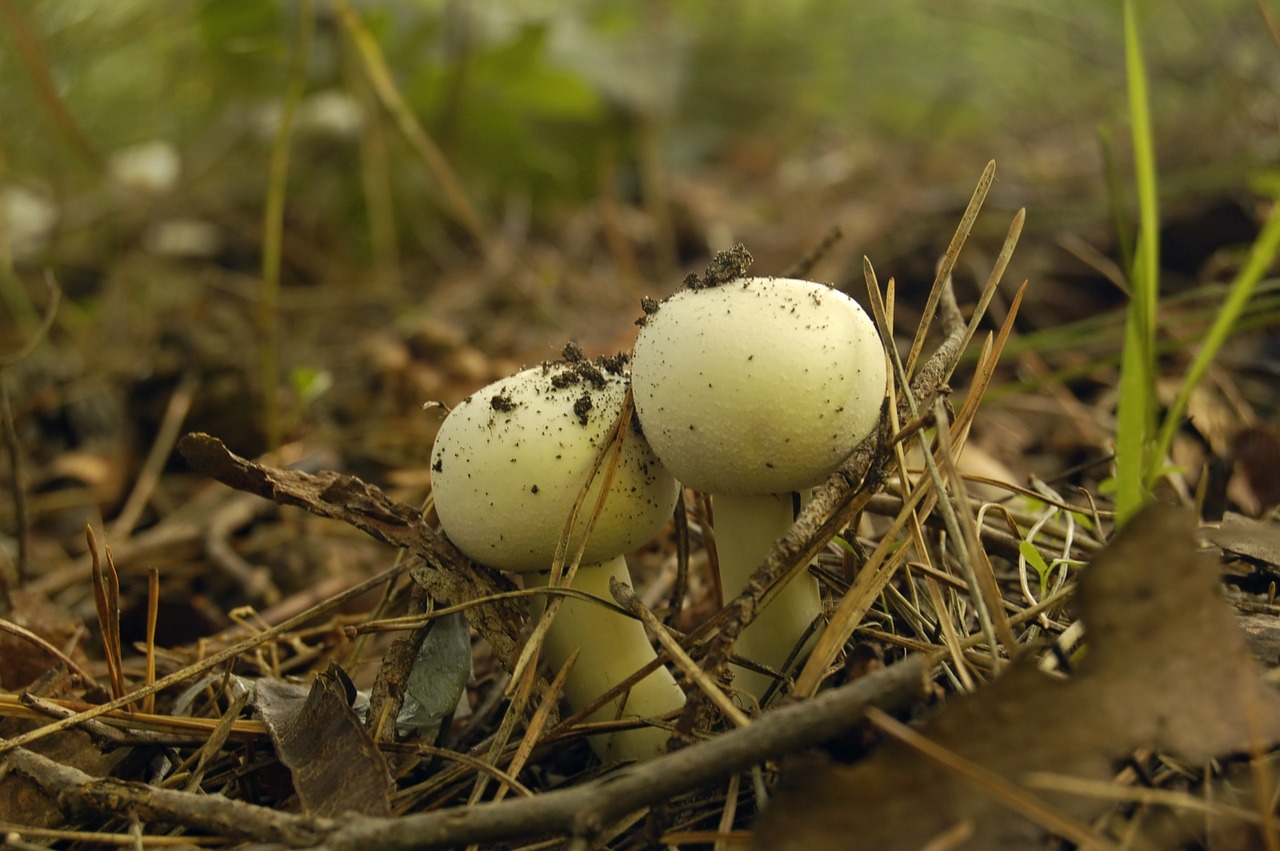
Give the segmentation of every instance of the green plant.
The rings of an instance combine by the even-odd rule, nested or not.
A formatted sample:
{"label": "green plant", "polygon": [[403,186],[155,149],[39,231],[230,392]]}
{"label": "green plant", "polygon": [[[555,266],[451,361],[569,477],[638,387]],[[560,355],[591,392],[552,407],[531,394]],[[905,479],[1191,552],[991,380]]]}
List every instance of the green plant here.
{"label": "green plant", "polygon": [[1133,0],[1124,0],[1124,27],[1128,93],[1138,206],[1139,229],[1130,276],[1131,298],[1124,331],[1116,437],[1115,504],[1117,520],[1122,525],[1150,500],[1156,481],[1166,472],[1165,459],[1192,392],[1227,339],[1280,248],[1280,207],[1274,206],[1247,259],[1231,283],[1225,299],[1190,366],[1184,374],[1176,398],[1157,425],[1155,387],[1156,324],[1159,299],[1159,222],[1156,161],[1151,126],[1148,84],[1141,48],[1140,26]]}
{"label": "green plant", "polygon": [[1130,303],[1125,326],[1120,377],[1120,394],[1117,413],[1115,499],[1117,518],[1122,524],[1147,501],[1145,480],[1155,419],[1155,332],[1159,266],[1159,221],[1155,156],[1150,123],[1148,84],[1141,48],[1136,11],[1132,0],[1124,0],[1125,54],[1136,186],[1138,198],[1139,232],[1129,277]]}

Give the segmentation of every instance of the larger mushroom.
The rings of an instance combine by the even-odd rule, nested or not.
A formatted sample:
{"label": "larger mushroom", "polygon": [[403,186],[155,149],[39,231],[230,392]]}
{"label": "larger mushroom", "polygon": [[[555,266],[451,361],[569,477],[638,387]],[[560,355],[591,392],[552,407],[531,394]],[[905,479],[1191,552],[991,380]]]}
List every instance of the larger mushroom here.
{"label": "larger mushroom", "polygon": [[[565,525],[622,408],[628,387],[623,358],[589,361],[576,354],[569,360],[527,369],[481,389],[454,408],[439,427],[432,453],[432,481],[436,507],[445,534],[467,556],[487,566],[523,573],[528,581],[546,583]],[[610,602],[609,580],[630,583],[624,554],[647,542],[670,517],[678,487],[634,428],[625,435],[599,515],[587,535],[587,524],[607,476],[604,470],[594,477],[565,550],[571,556],[586,539],[581,563],[570,587]],[[640,622],[602,606],[575,599],[565,599],[545,640],[542,657],[558,669],[576,649],[581,653],[564,690],[569,706],[583,708],[656,657]],[[592,716],[590,720],[641,719],[669,714],[684,705],[684,694],[667,668],[659,667]],[[669,734],[660,728],[646,727],[592,737],[591,744],[602,759],[645,759],[663,752]]]}
{"label": "larger mushroom", "polygon": [[[884,351],[874,324],[854,299],[825,285],[802,280],[755,277],[683,289],[647,312],[632,353],[632,380],[635,405],[646,436],[661,462],[685,485],[712,495],[719,566],[726,597],[739,593],[774,541],[784,535],[794,520],[795,493],[812,487],[828,477],[878,423],[887,377]],[[738,638],[737,654],[777,670],[805,649],[798,644],[822,611],[816,579],[806,574],[795,578]],[[759,698],[765,694],[773,678],[739,667],[736,671],[736,685]]]}

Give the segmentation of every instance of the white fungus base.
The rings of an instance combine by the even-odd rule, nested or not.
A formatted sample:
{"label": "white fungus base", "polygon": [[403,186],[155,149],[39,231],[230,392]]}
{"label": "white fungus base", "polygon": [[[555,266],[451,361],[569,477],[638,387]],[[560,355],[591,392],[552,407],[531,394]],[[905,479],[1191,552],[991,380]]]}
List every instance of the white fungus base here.
{"label": "white fungus base", "polygon": [[[565,686],[564,695],[571,708],[585,707],[654,659],[654,651],[641,623],[614,610],[580,600],[565,598],[544,641],[542,657],[557,671],[576,649],[581,653]],[[685,695],[667,668],[659,667],[620,697],[586,719],[593,722],[626,719],[648,719],[669,715],[683,708]],[[660,727],[643,727],[590,737],[591,746],[603,761],[650,759],[665,752],[670,732]],[[624,558],[618,557],[599,565],[580,565],[572,584],[574,589],[609,602],[614,602],[608,586],[612,578],[630,587],[630,579]],[[526,585],[545,584],[550,574],[526,574]]]}
{"label": "white fungus base", "polygon": [[[726,604],[741,592],[756,569],[764,560],[772,544],[786,533],[793,522],[792,493],[755,496],[713,495],[715,541],[724,598]],[[735,646],[735,653],[784,673],[788,658],[803,659],[814,639],[816,631],[806,635],[811,625],[823,613],[817,580],[807,572],[796,575],[741,634]],[[774,681],[772,677],[738,666],[733,666],[735,689],[761,700]],[[806,642],[798,651],[794,648],[802,639]]]}

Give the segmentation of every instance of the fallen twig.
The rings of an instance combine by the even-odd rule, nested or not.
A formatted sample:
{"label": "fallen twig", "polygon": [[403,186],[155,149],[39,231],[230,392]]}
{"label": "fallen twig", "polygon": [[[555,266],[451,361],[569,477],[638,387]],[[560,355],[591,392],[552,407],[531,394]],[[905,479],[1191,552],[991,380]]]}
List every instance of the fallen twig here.
{"label": "fallen twig", "polygon": [[[342,520],[379,540],[408,550],[423,559],[431,569],[413,571],[413,575],[437,601],[460,603],[510,590],[511,586],[494,573],[473,565],[444,538],[428,526],[417,509],[390,499],[381,490],[352,476],[326,471],[313,475],[299,471],[274,468],[252,462],[229,451],[220,440],[204,433],[191,433],[179,440],[178,449],[194,469],[235,489],[257,495],[283,505],[298,506],[320,516]],[[510,600],[498,599],[466,610],[465,617],[493,647],[496,657],[509,667],[516,658],[518,626],[524,617]]]}
{"label": "fallen twig", "polygon": [[380,851],[403,848],[445,848],[551,832],[588,840],[628,814],[747,769],[766,760],[787,755],[838,736],[860,720],[871,706],[890,712],[908,705],[925,694],[927,668],[923,657],[915,656],[810,700],[769,711],[745,727],[645,763],[630,767],[584,785],[528,797],[398,817],[357,817],[340,820],[292,814],[213,795],[177,791],[93,776],[22,748],[13,748],[5,758],[9,768],[28,777],[64,804],[101,813],[118,813],[129,808],[145,820],[167,822],[218,835],[294,847],[318,846],[335,851]]}
{"label": "fallen twig", "polygon": [[176,823],[216,835],[279,843],[297,847],[313,844],[336,827],[335,820],[308,817],[278,811],[270,808],[233,800],[220,795],[205,795],[166,789],[108,778],[96,777],[23,748],[16,748],[4,757],[10,769],[29,778],[68,808],[115,814],[131,810],[144,820]]}
{"label": "fallen twig", "polygon": [[326,836],[321,847],[338,851],[381,851],[454,847],[544,833],[556,833],[589,840],[627,814],[742,771],[765,760],[790,754],[834,737],[859,721],[869,706],[888,709],[903,707],[924,694],[926,668],[922,658],[913,657],[807,701],[769,711],[747,726],[653,760],[625,769],[585,785],[526,798],[392,818],[356,818]]}

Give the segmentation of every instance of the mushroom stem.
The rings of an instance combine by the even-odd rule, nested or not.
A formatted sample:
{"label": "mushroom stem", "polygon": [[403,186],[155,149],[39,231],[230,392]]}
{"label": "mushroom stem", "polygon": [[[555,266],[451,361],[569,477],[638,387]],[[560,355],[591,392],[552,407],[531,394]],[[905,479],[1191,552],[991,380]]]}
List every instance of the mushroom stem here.
{"label": "mushroom stem", "polygon": [[[642,623],[607,607],[572,598],[565,598],[543,643],[543,658],[557,670],[576,649],[581,652],[563,693],[571,707],[585,707],[656,657]],[[677,712],[685,703],[685,695],[667,668],[660,666],[625,693],[588,717],[588,721],[653,718]],[[650,759],[665,752],[670,733],[659,727],[643,727],[590,737],[591,746],[603,761]],[[625,559],[621,555],[600,564],[580,566],[570,587],[611,603],[610,579],[631,586]],[[527,575],[526,583],[545,585],[549,578],[548,572]]]}
{"label": "mushroom stem", "polygon": [[[794,521],[792,493],[758,495],[715,494],[713,498],[715,536],[720,575],[726,602],[742,591],[774,542],[785,534]],[[735,650],[738,655],[782,672],[798,640],[807,634],[811,625],[823,612],[817,580],[807,573],[795,576],[739,636]],[[734,665],[735,687],[762,699],[774,678]],[[813,638],[812,633],[795,658],[802,658]]]}

